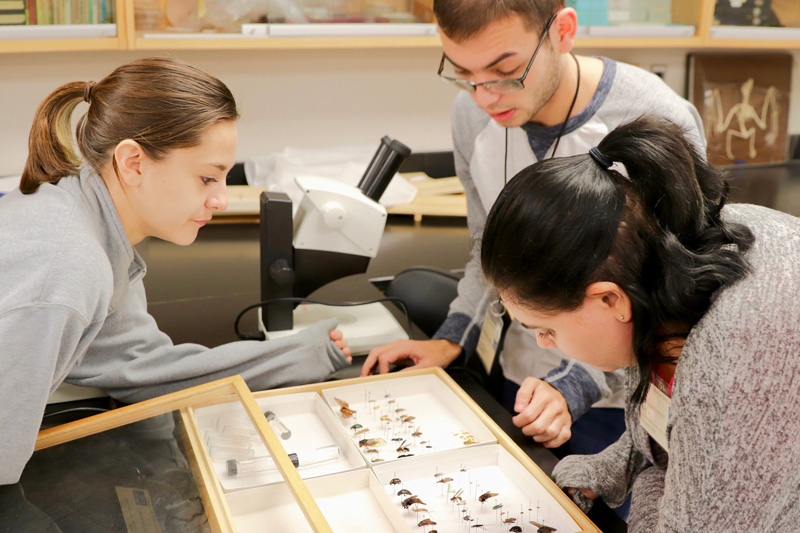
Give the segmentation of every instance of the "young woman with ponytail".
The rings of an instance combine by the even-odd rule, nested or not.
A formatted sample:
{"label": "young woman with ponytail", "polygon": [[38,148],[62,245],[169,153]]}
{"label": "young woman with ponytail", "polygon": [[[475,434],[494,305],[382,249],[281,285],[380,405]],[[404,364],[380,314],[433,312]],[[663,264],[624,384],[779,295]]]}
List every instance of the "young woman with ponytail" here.
{"label": "young woman with ponytail", "polygon": [[619,441],[599,454],[567,456],[554,470],[554,479],[586,510],[599,495],[611,506],[619,506],[632,491],[628,532],[694,531],[713,532],[749,530],[794,531],[800,521],[797,489],[800,484],[800,419],[797,415],[800,382],[800,219],[753,205],[725,205],[727,188],[722,173],[705,163],[676,125],[662,118],[644,116],[611,132],[588,154],[544,161],[524,169],[506,186],[489,214],[482,241],[481,260],[486,277],[497,288],[510,312],[526,326],[536,331],[542,347],[559,347],[567,355],[608,371],[625,367],[627,392],[626,431]]}
{"label": "young woman with ponytail", "polygon": [[[19,189],[0,198],[0,458],[0,486],[17,482],[31,453],[48,397],[61,382],[101,388],[119,400],[130,403],[239,373],[254,390],[321,380],[348,363],[350,350],[330,320],[291,337],[266,342],[242,341],[210,349],[194,344],[173,345],[148,313],[143,283],[146,267],[133,246],[149,235],[186,246],[194,241],[200,228],[227,205],[225,180],[235,158],[237,107],[231,92],[221,81],[185,63],[169,58],[147,58],[124,64],[99,82],[70,82],[52,92],[38,108],[30,135],[28,157]],[[78,153],[74,151],[70,127],[73,111],[85,102],[89,107],[78,123],[76,134]]]}

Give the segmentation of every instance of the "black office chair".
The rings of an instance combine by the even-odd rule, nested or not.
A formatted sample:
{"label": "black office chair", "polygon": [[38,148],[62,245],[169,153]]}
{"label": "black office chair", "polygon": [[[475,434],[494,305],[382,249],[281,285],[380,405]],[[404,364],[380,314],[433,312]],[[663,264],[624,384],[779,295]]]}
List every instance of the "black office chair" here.
{"label": "black office chair", "polygon": [[411,320],[429,337],[433,336],[448,315],[450,303],[456,298],[459,278],[455,275],[428,267],[415,267],[403,271],[396,275],[385,289],[385,295],[400,298],[406,303]]}

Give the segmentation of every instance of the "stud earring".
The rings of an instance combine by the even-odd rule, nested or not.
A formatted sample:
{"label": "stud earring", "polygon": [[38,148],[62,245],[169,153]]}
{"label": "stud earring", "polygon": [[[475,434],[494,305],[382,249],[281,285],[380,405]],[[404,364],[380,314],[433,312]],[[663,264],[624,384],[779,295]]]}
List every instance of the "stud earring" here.
{"label": "stud earring", "polygon": [[620,320],[624,321],[625,318],[624,315],[622,316],[620,316]]}

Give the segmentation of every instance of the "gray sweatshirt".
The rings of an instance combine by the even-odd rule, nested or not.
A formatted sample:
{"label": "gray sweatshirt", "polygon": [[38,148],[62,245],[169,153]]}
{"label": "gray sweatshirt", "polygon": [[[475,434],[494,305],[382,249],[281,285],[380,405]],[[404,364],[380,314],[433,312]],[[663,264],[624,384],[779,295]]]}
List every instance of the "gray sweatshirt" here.
{"label": "gray sweatshirt", "polygon": [[319,381],[348,363],[343,353],[331,343],[327,333],[335,326],[335,321],[322,322],[292,337],[267,342],[247,341],[231,343],[211,349],[195,344],[174,345],[148,313],[144,287],[145,264],[129,242],[108,191],[99,176],[85,168],[79,177],[62,178],[57,185],[45,184],[34,194],[24,196],[17,190],[0,198],[0,335],[3,350],[0,354],[0,458],[0,484],[16,483],[31,454],[47,399],[61,382],[101,388],[123,402],[135,402],[240,373],[253,390],[257,390]]}
{"label": "gray sweatshirt", "polygon": [[[487,215],[504,184],[504,173],[509,180],[518,172],[542,158],[549,158],[562,124],[548,127],[528,123],[521,128],[504,129],[479,108],[468,93],[462,91],[456,98],[452,113],[452,125],[456,172],[466,192],[468,205],[468,226],[475,245],[463,279],[458,284],[458,296],[451,304],[448,317],[434,336],[462,345],[466,358],[474,352],[487,307],[498,296],[487,286],[479,260],[480,240]],[[568,121],[555,156],[565,156],[586,153],[616,127],[648,113],[664,116],[684,127],[688,137],[705,153],[705,143],[701,120],[695,108],[669,88],[662,80],[653,74],[633,66],[603,58],[604,70],[596,92],[587,107]],[[539,347],[534,334],[514,320],[508,330],[500,360],[505,377],[519,384],[528,376],[543,377],[564,395],[574,421],[596,402],[603,407],[620,407],[624,405],[621,374],[602,372],[567,358],[558,349],[546,350]]]}
{"label": "gray sweatshirt", "polygon": [[[747,255],[753,271],[734,285],[719,292],[707,313],[691,330],[678,362],[674,380],[668,438],[669,455],[651,439],[639,423],[640,410],[629,405],[626,411],[626,431],[619,441],[597,455],[575,455],[564,458],[552,473],[559,487],[591,488],[613,507],[621,504],[630,490],[633,494],[628,527],[629,533],[766,531],[773,532],[797,531],[800,523],[800,415],[800,298],[800,219],[761,207],[733,204],[723,209],[724,218],[745,224],[754,232],[757,241]],[[626,389],[630,397],[639,379],[636,367],[626,369]],[[587,511],[591,502],[578,494],[574,499]]]}

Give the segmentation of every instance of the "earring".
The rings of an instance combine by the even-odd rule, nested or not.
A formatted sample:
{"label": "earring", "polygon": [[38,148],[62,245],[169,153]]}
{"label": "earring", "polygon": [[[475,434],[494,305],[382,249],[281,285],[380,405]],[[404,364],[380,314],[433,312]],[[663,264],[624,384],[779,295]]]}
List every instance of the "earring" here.
{"label": "earring", "polygon": [[620,316],[620,320],[623,321],[625,320],[624,314],[623,316]]}

